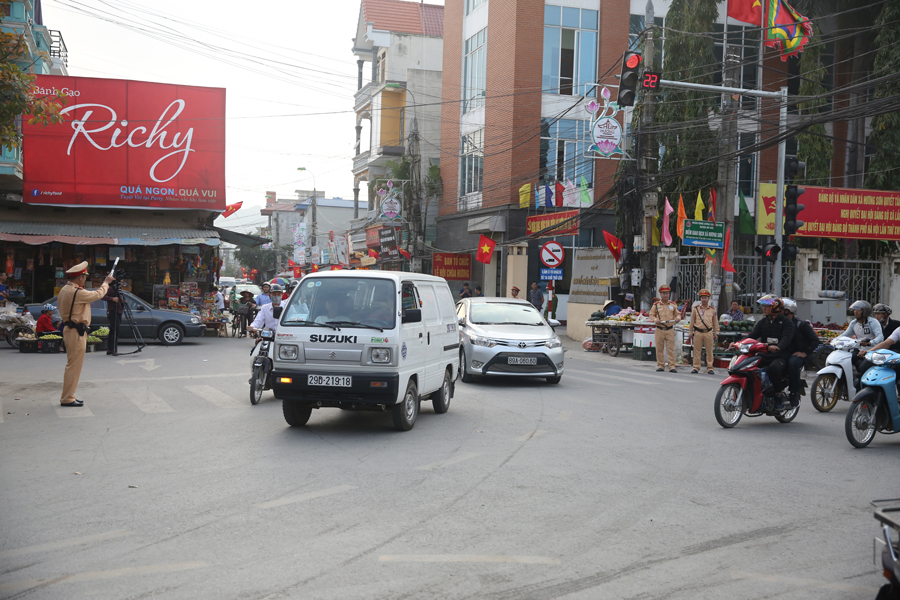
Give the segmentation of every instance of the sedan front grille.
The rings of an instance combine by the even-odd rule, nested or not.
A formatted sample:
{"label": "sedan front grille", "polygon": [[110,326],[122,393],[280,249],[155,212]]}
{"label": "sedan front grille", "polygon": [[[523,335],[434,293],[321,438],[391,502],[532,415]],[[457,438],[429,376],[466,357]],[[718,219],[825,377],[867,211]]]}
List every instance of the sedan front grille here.
{"label": "sedan front grille", "polygon": [[546,340],[532,341],[514,341],[498,340],[494,340],[496,345],[519,348],[523,348],[542,347],[546,345]]}

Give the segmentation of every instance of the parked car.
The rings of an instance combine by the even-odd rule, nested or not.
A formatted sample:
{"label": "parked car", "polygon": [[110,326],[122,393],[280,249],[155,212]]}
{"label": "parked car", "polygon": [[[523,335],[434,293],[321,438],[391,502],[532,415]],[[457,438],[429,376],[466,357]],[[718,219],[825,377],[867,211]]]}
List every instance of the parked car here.
{"label": "parked car", "polygon": [[561,324],[551,318],[548,322],[528,301],[497,297],[493,298],[478,297],[463,299],[456,304],[460,332],[459,373],[463,382],[472,381],[474,375],[533,377],[543,377],[550,383],[559,383],[564,370],[564,352],[561,341],[552,328]]}
{"label": "parked car", "polygon": [[[145,341],[156,339],[167,345],[176,345],[181,343],[185,337],[199,337],[204,335],[206,327],[198,316],[185,312],[166,309],[155,308],[133,294],[124,291],[119,293],[131,310],[135,327]],[[97,300],[91,304],[91,331],[108,326],[105,302]],[[134,333],[127,319],[123,315],[118,339],[134,339]],[[39,315],[43,305],[48,304],[57,307],[57,296],[41,303],[25,305],[31,315]]]}

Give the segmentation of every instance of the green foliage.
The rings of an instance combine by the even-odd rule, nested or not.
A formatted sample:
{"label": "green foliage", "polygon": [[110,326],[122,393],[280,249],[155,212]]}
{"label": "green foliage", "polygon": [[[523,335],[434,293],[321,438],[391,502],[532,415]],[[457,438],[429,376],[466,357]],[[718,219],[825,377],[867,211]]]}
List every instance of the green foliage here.
{"label": "green foliage", "polygon": [[[660,172],[661,176],[678,169],[688,168],[715,156],[718,151],[718,135],[710,128],[709,119],[717,111],[716,96],[707,92],[667,89],[656,108],[656,120],[659,128],[658,143],[664,148]],[[665,79],[713,85],[713,72],[717,69],[714,51],[714,41],[709,35],[689,35],[689,33],[712,32],[719,12],[716,0],[674,0],[668,12],[667,25],[671,30],[667,31],[663,75]],[[662,185],[663,197],[668,196],[674,205],[680,192],[684,194],[686,211],[692,215],[697,191],[713,186],[717,180],[717,165],[712,163]],[[688,32],[683,34],[672,30]]]}
{"label": "green foliage", "polygon": [[[897,163],[900,158],[900,112],[893,112],[874,117],[872,124],[872,133],[867,141],[877,149],[870,162],[864,186],[870,189],[900,190],[900,168]],[[876,24],[882,26],[875,40],[875,45],[878,49],[875,53],[873,79],[900,72],[900,0],[889,0],[884,4]],[[875,87],[875,98],[884,98],[900,94],[900,81],[895,80]]]}
{"label": "green foliage", "polygon": [[269,248],[241,246],[236,249],[234,254],[236,259],[241,265],[245,267],[248,273],[254,268],[261,272],[265,272],[279,268],[283,265],[276,265],[277,256],[291,256],[294,248],[288,244],[278,247],[273,246]]}
{"label": "green foliage", "polygon": [[[807,163],[806,177],[796,181],[801,185],[828,186],[830,181],[830,163],[834,150],[831,140],[825,137],[826,132],[825,125],[820,122],[797,135],[798,150],[797,155],[800,160]],[[799,91],[799,96],[818,96],[828,93],[822,83],[827,71],[821,60],[822,44],[808,44],[800,57],[799,66],[802,79]],[[816,116],[826,102],[825,97],[798,104],[802,116]],[[820,33],[813,22],[814,35],[813,39],[819,39]]]}

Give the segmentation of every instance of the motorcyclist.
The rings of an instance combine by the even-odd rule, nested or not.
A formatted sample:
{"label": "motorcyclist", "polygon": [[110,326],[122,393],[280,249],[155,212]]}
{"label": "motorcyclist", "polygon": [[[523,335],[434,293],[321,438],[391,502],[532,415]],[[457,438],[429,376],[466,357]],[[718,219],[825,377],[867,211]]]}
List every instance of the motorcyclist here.
{"label": "motorcyclist", "polygon": [[[255,333],[258,329],[270,329],[277,332],[278,323],[283,309],[281,303],[284,292],[284,288],[278,284],[271,284],[269,291],[269,296],[272,302],[262,306],[248,329],[251,334]],[[254,360],[258,354],[260,346],[257,339],[257,344],[251,355]]]}
{"label": "motorcyclist", "polygon": [[[747,337],[767,344],[767,352],[761,359],[760,366],[764,374],[763,382],[764,390],[780,382],[787,372],[787,362],[795,333],[793,322],[784,316],[784,303],[782,299],[769,294],[760,298],[757,303],[762,306],[764,317],[756,325],[753,330]],[[780,395],[775,407],[778,411],[785,409]],[[732,347],[740,345],[736,341]]]}
{"label": "motorcyclist", "polygon": [[[885,341],[900,325],[900,321],[889,318],[893,311],[887,304],[879,303],[873,307],[874,317],[878,320],[882,327],[882,331]],[[890,347],[891,350],[896,351],[900,350],[900,345],[895,344]]]}
{"label": "motorcyclist", "polygon": [[792,407],[800,406],[801,376],[806,360],[815,350],[819,344],[818,337],[811,325],[806,320],[800,320],[795,317],[797,306],[796,302],[788,298],[783,298],[785,315],[794,324],[795,332],[790,348],[791,354],[788,359],[788,369],[790,400]]}
{"label": "motorcyclist", "polygon": [[850,323],[847,330],[838,336],[860,340],[860,353],[852,356],[852,363],[857,372],[854,376],[854,386],[857,390],[860,388],[859,377],[866,369],[864,356],[866,352],[871,350],[871,346],[877,345],[884,341],[884,337],[880,323],[872,315],[872,307],[868,302],[859,300],[849,306],[854,313],[854,318]]}

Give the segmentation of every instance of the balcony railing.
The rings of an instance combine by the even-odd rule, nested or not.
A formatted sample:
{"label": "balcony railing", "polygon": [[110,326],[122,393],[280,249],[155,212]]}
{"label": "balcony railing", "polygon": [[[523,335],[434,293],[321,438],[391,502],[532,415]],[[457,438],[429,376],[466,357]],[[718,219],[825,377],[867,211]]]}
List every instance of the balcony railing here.
{"label": "balcony railing", "polygon": [[359,111],[368,104],[371,100],[373,85],[370,81],[354,94],[354,108],[355,112]]}
{"label": "balcony railing", "polygon": [[50,54],[52,58],[59,58],[66,67],[68,66],[67,60],[68,56],[68,51],[61,32],[57,30],[50,30],[51,41]]}

